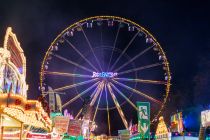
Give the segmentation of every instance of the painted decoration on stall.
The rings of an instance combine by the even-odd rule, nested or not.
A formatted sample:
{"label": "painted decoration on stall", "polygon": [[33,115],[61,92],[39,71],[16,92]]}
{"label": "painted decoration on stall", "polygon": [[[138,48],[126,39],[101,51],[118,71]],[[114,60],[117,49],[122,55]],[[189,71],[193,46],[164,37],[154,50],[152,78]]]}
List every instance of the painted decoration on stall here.
{"label": "painted decoration on stall", "polygon": [[150,136],[150,103],[148,102],[137,102],[137,108],[139,109],[138,116],[138,131],[140,135],[141,138],[149,138]]}
{"label": "painted decoration on stall", "polygon": [[59,94],[56,94],[56,101],[57,107],[57,111],[60,112],[62,111],[62,102]]}
{"label": "painted decoration on stall", "polygon": [[175,132],[182,133],[184,129],[183,123],[182,112],[179,112],[171,116],[171,132]]}

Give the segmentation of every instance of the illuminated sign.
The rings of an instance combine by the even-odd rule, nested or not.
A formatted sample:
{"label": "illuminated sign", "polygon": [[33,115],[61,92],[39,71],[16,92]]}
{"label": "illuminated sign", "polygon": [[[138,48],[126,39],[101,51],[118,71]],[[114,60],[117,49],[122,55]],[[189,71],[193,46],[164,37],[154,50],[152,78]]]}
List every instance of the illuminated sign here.
{"label": "illuminated sign", "polygon": [[76,136],[81,135],[82,121],[80,120],[70,120],[69,123],[68,130],[68,134],[72,136]]}
{"label": "illuminated sign", "polygon": [[27,135],[27,139],[32,139],[30,140],[39,139],[46,140],[44,139],[49,140],[51,139],[51,135],[50,134],[46,134],[32,133],[28,133]]}
{"label": "illuminated sign", "polygon": [[138,130],[140,134],[141,138],[150,138],[150,103],[148,102],[137,102],[137,106],[139,110],[138,113]]}
{"label": "illuminated sign", "polygon": [[103,78],[112,78],[117,76],[118,74],[119,73],[109,72],[100,72],[102,73],[97,72],[93,72],[93,73],[92,77]]}
{"label": "illuminated sign", "polygon": [[168,129],[164,120],[163,116],[162,115],[159,119],[159,122],[157,127],[155,137],[156,135],[156,140],[170,140],[170,135],[171,135],[168,131]]}
{"label": "illuminated sign", "polygon": [[60,116],[56,116],[54,120],[55,127],[58,134],[59,133],[61,135],[67,132],[68,128],[69,121],[69,117]]}
{"label": "illuminated sign", "polygon": [[4,132],[3,137],[3,139],[19,139],[20,137],[20,133],[7,133],[5,134]]}
{"label": "illuminated sign", "polygon": [[207,127],[210,126],[210,110],[204,110],[206,111],[202,111],[201,114],[201,122],[203,127]]}

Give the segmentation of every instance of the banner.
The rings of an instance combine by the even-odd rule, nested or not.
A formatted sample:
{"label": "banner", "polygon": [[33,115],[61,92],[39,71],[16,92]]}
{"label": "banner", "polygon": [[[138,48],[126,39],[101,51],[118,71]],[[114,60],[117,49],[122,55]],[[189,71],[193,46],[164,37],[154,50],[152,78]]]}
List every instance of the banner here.
{"label": "banner", "polygon": [[139,110],[138,114],[137,112],[138,116],[138,131],[140,135],[141,138],[150,138],[150,103],[148,102],[137,102],[137,107]]}
{"label": "banner", "polygon": [[54,92],[52,88],[48,86],[49,98],[49,103],[50,111],[53,111],[54,113],[55,109],[55,97]]}
{"label": "banner", "polygon": [[62,104],[61,100],[60,95],[56,94],[56,99],[57,107],[57,111],[60,112],[62,111]]}

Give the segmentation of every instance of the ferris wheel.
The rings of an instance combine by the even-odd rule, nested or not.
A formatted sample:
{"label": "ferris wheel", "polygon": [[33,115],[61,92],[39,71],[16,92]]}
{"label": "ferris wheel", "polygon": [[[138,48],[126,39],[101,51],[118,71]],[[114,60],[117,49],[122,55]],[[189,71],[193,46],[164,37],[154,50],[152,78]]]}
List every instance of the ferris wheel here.
{"label": "ferris wheel", "polygon": [[[42,91],[42,95],[48,97],[52,92],[57,93],[61,92],[66,94],[61,95],[62,104],[62,108],[69,108],[74,111],[77,119],[81,115],[82,109],[82,103],[87,96],[90,100],[90,106],[94,108],[92,120],[100,120],[101,116],[97,119],[97,114],[104,111],[107,116],[107,125],[110,133],[113,115],[112,111],[117,111],[125,128],[128,128],[129,113],[126,111],[133,109],[134,111],[138,109],[135,104],[136,101],[150,102],[151,106],[152,122],[160,115],[168,98],[170,87],[170,81],[171,79],[168,61],[164,52],[160,45],[154,37],[148,31],[138,24],[134,22],[124,18],[112,16],[96,16],[81,20],[71,25],[61,32],[51,44],[45,55],[41,69],[40,83]],[[49,91],[45,86],[49,86],[51,90]],[[100,121],[96,121],[100,126]]]}

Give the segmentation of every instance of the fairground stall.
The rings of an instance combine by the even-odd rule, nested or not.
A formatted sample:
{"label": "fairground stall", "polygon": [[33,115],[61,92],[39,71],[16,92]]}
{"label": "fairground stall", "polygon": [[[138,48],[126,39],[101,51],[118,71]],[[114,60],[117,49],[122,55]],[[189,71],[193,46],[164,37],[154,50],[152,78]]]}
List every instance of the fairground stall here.
{"label": "fairground stall", "polygon": [[0,49],[0,133],[0,140],[11,139],[51,139],[51,133],[47,133],[51,131],[51,121],[48,115],[42,107],[41,103],[35,100],[27,100],[27,94],[28,86],[26,83],[26,59],[23,51],[17,39],[15,34],[12,32],[12,28],[8,27],[6,33],[3,45]]}
{"label": "fairground stall", "polygon": [[206,139],[206,140],[210,139],[210,135],[208,134],[207,136],[206,131],[208,127],[209,129],[210,125],[210,110],[205,110],[201,112],[201,121],[199,135],[199,140]]}
{"label": "fairground stall", "polygon": [[171,134],[168,129],[164,120],[163,116],[162,115],[159,119],[159,121],[156,131],[156,140],[171,140]]}

